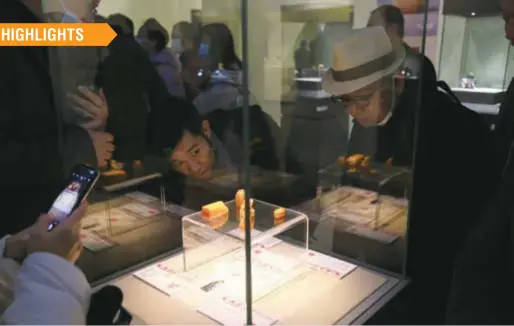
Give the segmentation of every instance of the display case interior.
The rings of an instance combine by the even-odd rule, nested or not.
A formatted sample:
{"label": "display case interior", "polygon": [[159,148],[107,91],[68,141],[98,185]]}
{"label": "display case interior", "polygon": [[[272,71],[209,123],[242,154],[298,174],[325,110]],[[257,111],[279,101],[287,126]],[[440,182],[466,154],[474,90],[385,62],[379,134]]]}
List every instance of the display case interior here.
{"label": "display case interior", "polygon": [[92,199],[97,201],[89,206],[88,213],[83,219],[81,225],[80,237],[85,249],[79,264],[90,281],[94,282],[126,268],[181,246],[180,217],[180,212],[171,205],[167,204],[164,197],[157,197],[128,188],[122,193],[107,192],[101,187],[95,190]]}
{"label": "display case interior", "polygon": [[[257,325],[288,324],[329,324],[340,323],[349,324],[357,321],[362,314],[387,294],[400,289],[404,284],[402,280],[371,269],[362,267],[351,261],[333,257],[309,249],[308,242],[300,243],[281,236],[286,229],[308,225],[307,218],[303,214],[255,200],[253,204],[255,217],[250,245],[253,323]],[[122,289],[127,298],[124,302],[127,309],[147,324],[181,324],[185,323],[206,324],[245,324],[246,312],[245,280],[248,274],[244,267],[246,262],[244,233],[240,226],[240,216],[236,216],[237,197],[233,202],[209,204],[200,211],[184,218],[183,225],[184,248],[179,252],[119,278],[112,283]]]}

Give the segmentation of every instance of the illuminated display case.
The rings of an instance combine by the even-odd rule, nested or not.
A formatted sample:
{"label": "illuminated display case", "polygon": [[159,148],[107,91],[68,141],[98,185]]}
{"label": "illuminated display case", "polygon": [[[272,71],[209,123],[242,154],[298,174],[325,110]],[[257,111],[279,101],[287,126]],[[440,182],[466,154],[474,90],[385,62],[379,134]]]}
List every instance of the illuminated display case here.
{"label": "illuminated display case", "polygon": [[[105,243],[95,251],[92,245],[85,244],[87,250],[79,265],[96,280],[105,277],[94,285],[114,284],[124,292],[124,307],[142,324],[245,324],[262,325],[285,324],[361,324],[367,322],[410,282],[404,273],[409,203],[412,184],[411,166],[398,166],[387,162],[377,163],[363,155],[359,165],[349,164],[338,157],[347,154],[353,130],[349,109],[323,91],[322,79],[331,65],[333,44],[351,36],[354,30],[366,26],[370,14],[378,5],[377,1],[303,0],[169,0],[150,5],[128,0],[125,7],[105,0],[98,11],[105,16],[121,11],[132,17],[137,26],[148,18],[156,17],[167,31],[193,13],[195,33],[212,24],[228,29],[242,74],[233,92],[223,93],[206,104],[236,94],[237,107],[223,110],[242,109],[241,130],[234,134],[236,141],[227,143],[217,129],[200,126],[203,134],[194,136],[196,148],[207,148],[207,155],[195,150],[191,156],[214,157],[213,163],[198,160],[200,175],[205,176],[203,169],[213,169],[212,178],[205,180],[193,179],[194,172],[184,178],[183,201],[167,198],[171,191],[182,191],[180,182],[170,181],[168,171],[133,171],[130,177],[100,182],[105,197],[92,207],[85,220],[83,233],[101,238]],[[274,123],[278,166],[272,169],[258,168],[251,161],[253,139],[254,127],[248,104],[254,100]],[[299,74],[295,67],[295,58],[301,56],[300,46],[304,40],[310,42],[318,58]],[[234,160],[225,165],[217,158],[221,148],[227,151],[243,147]],[[250,204],[248,221],[236,195],[243,188]],[[206,51],[209,38],[197,34],[198,50]],[[159,184],[150,195],[141,188],[139,182]],[[172,53],[178,36],[171,32],[169,36]],[[95,266],[118,266],[99,272]],[[416,24],[416,35],[418,42],[420,27]]]}

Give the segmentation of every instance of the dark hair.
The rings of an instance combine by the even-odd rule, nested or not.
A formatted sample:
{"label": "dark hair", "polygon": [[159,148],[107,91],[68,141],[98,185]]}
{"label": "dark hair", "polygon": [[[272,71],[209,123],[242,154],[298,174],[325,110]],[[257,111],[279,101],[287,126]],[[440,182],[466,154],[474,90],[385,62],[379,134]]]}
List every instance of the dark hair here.
{"label": "dark hair", "polygon": [[117,32],[118,34],[126,36],[134,36],[135,29],[134,28],[134,22],[127,16],[120,13],[110,15],[107,19],[108,23],[113,27],[113,30],[117,25],[116,30],[122,30],[121,34]]}
{"label": "dark hair", "polygon": [[165,37],[165,41],[167,45],[169,41],[169,37],[170,37],[168,32],[164,27],[157,19],[153,18],[148,18],[142,25],[139,29],[137,35],[138,38],[143,38],[147,37],[148,31],[160,31]]}
{"label": "dark hair", "polygon": [[237,56],[235,52],[234,38],[229,28],[224,23],[213,23],[204,26],[202,29],[202,36],[208,36],[210,40],[209,47],[209,60],[210,68],[214,71],[218,68],[218,64],[222,63],[226,69],[241,69],[242,65],[241,61]]}
{"label": "dark hair", "polygon": [[164,50],[166,47],[166,40],[165,36],[161,31],[153,30],[149,30],[147,36],[148,40],[155,42],[156,44],[155,48],[156,52],[160,52]]}
{"label": "dark hair", "polygon": [[163,150],[174,150],[182,139],[185,131],[189,131],[192,135],[203,136],[202,127],[202,119],[193,105],[187,101],[182,99],[169,97],[161,110],[153,110],[149,116],[149,131],[150,129],[149,140],[151,143],[151,149],[163,154]]}
{"label": "dark hair", "polygon": [[405,30],[405,23],[404,16],[400,8],[393,5],[383,5],[378,8],[374,11],[379,11],[386,25],[396,25],[397,27],[398,33],[401,38],[405,37],[404,36]]}
{"label": "dark hair", "polygon": [[171,34],[178,29],[180,31],[181,37],[189,40],[194,41],[195,39],[195,32],[192,23],[186,21],[182,21],[175,24],[172,29],[172,33]]}

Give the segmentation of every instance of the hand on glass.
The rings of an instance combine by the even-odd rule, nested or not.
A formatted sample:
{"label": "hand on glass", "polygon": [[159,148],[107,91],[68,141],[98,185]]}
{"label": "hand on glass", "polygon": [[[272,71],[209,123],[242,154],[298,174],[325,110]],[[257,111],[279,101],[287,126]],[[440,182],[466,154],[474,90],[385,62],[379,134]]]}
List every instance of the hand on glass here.
{"label": "hand on glass", "polygon": [[113,135],[105,132],[89,130],[88,131],[95,149],[98,167],[103,168],[108,165],[108,161],[112,158],[112,154],[115,150],[114,139]]}
{"label": "hand on glass", "polygon": [[[21,264],[27,256],[29,252],[29,240],[31,243],[31,249],[33,253],[36,247],[37,249],[40,240],[36,240],[41,237],[38,233],[53,233],[63,225],[59,225],[53,232],[48,232],[48,225],[52,222],[52,218],[48,215],[44,215],[39,218],[37,223],[16,234],[11,236],[6,239],[6,243],[4,251],[4,257],[12,259]],[[80,220],[85,214],[87,205],[85,204],[79,207],[69,218],[73,218],[71,222],[77,224],[77,219]],[[70,261],[76,261],[80,255],[81,245],[76,244],[67,256]],[[30,238],[35,234],[37,235],[35,240]],[[80,222],[77,226],[80,227]],[[38,251],[45,251],[43,250],[35,250]]]}
{"label": "hand on glass", "polygon": [[94,130],[101,131],[105,129],[109,112],[108,105],[103,90],[100,90],[98,94],[93,91],[89,88],[84,86],[79,86],[78,88],[80,95],[74,94],[70,94],[68,95],[71,101],[73,109],[80,114],[90,119],[88,122],[82,124],[82,127],[88,130]]}
{"label": "hand on glass", "polygon": [[53,218],[47,215],[41,216],[30,232],[30,235],[27,241],[27,255],[39,252],[44,252],[53,254],[68,260],[73,263],[77,261],[82,251],[83,246],[80,240],[80,227],[82,218],[85,216],[87,209],[87,204],[83,204],[73,212],[69,217],[64,220],[50,232],[47,229]]}

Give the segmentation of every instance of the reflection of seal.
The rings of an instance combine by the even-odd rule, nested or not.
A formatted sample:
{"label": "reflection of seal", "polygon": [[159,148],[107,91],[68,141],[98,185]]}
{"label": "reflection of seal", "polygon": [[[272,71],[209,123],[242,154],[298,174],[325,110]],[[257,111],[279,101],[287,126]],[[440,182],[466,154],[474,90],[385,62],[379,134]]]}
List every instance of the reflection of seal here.
{"label": "reflection of seal", "polygon": [[201,288],[204,292],[209,292],[215,289],[218,285],[223,284],[224,284],[224,281],[222,280],[217,280],[219,281],[214,281],[209,283]]}

